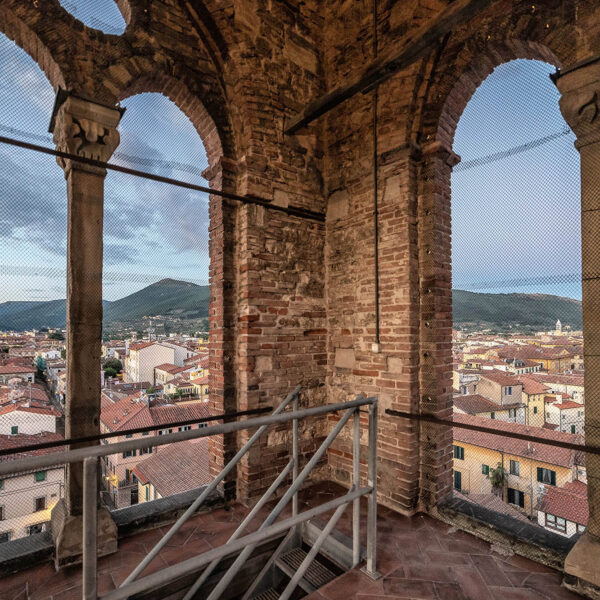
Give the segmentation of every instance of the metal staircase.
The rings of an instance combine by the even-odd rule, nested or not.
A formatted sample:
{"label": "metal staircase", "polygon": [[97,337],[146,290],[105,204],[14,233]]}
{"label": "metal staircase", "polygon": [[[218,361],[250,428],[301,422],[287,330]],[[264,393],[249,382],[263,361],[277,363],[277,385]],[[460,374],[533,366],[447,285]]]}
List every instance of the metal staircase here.
{"label": "metal staircase", "polygon": [[[99,458],[113,454],[243,430],[253,430],[252,435],[220,473],[202,492],[118,588],[103,595],[102,600],[124,600],[141,595],[148,598],[163,598],[183,591],[183,600],[232,600],[241,596],[241,600],[294,600],[323,586],[343,571],[357,566],[366,554],[365,573],[376,578],[376,499],[377,399],[360,397],[347,402],[298,410],[299,385],[269,416],[158,436],[152,436],[35,456],[0,464],[0,478],[25,469],[34,471],[68,463],[84,462],[83,535],[83,600],[98,600],[97,561]],[[201,506],[270,426],[290,423],[292,430],[291,459],[225,544],[147,575],[143,575],[144,570],[186,522]],[[298,492],[341,431],[352,419],[353,480],[348,492],[321,505],[299,512]],[[299,444],[299,420],[325,415],[336,413],[337,422],[306,464],[300,465]],[[368,434],[366,486],[360,488],[361,408],[365,409]],[[291,479],[291,483],[258,528],[248,534],[248,527],[284,483]],[[352,505],[352,540],[343,540],[334,529],[343,512]],[[360,517],[360,499],[364,495],[368,500],[366,553],[361,552],[359,541]],[[257,577],[249,566],[266,544],[269,554]],[[292,509],[290,518],[280,518],[290,501]],[[316,523],[317,516],[331,514],[327,523]]]}

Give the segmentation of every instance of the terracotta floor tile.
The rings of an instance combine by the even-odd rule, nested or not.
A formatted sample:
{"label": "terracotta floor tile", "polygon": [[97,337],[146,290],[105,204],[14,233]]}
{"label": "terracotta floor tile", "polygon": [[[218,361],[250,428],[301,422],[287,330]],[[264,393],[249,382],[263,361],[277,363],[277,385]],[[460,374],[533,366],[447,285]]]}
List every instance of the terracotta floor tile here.
{"label": "terracotta floor tile", "polygon": [[511,587],[512,584],[503,571],[498,565],[492,556],[472,555],[471,558],[483,579],[488,585],[494,585],[502,587]]}
{"label": "terracotta floor tile", "polygon": [[440,600],[465,600],[465,596],[461,588],[458,584],[454,583],[435,583],[434,586],[437,593],[437,598]]}
{"label": "terracotta floor tile", "polygon": [[492,597],[484,581],[475,567],[460,566],[453,567],[457,583],[459,584],[464,595],[467,600],[492,600]]}
{"label": "terracotta floor tile", "polygon": [[433,564],[450,565],[472,565],[471,555],[466,554],[446,552],[428,551],[426,554],[428,561]]}
{"label": "terracotta floor tile", "polygon": [[542,600],[543,596],[533,589],[521,588],[493,587],[489,587],[494,600]]}
{"label": "terracotta floor tile", "polygon": [[450,567],[442,565],[436,565],[408,565],[404,566],[405,578],[415,580],[421,580],[433,582],[453,582],[457,580],[454,573]]}
{"label": "terracotta floor tile", "polygon": [[402,579],[390,579],[383,580],[383,585],[384,593],[401,598],[407,598],[423,600],[436,600],[436,593],[433,583],[425,581],[417,581]]}

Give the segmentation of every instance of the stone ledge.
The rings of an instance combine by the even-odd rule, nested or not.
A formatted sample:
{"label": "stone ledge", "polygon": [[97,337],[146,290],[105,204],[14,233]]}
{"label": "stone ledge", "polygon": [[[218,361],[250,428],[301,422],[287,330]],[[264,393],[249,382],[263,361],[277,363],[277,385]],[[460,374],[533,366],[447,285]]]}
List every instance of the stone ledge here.
{"label": "stone ledge", "polygon": [[[205,487],[202,487],[172,496],[112,511],[111,515],[117,527],[119,539],[172,523],[184,512],[199,495]],[[0,544],[0,578],[32,567],[46,562],[50,562],[54,559],[55,549],[52,535],[50,531],[36,534]],[[225,504],[220,493],[212,492],[197,513],[208,512]]]}
{"label": "stone ledge", "polygon": [[[206,486],[150,502],[146,502],[124,508],[111,511],[111,515],[117,527],[119,539],[127,536],[174,522],[192,503],[200,494]],[[208,497],[197,513],[208,512],[225,504],[222,495],[215,490]]]}
{"label": "stone ledge", "polygon": [[489,542],[502,546],[519,555],[563,572],[566,557],[577,541],[578,536],[568,538],[548,531],[529,523],[516,520],[489,509],[458,498],[454,498],[436,507],[433,515],[443,521]]}

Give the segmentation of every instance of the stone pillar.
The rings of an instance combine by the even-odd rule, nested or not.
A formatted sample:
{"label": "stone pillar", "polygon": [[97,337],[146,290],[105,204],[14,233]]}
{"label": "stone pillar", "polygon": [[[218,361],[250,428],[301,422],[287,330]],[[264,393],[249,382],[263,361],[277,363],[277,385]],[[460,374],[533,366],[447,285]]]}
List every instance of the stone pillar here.
{"label": "stone pillar", "polygon": [[[420,412],[445,419],[452,418],[452,324],[450,182],[452,169],[460,161],[460,157],[440,142],[436,141],[422,147],[422,159],[418,203],[419,226],[420,322]],[[420,506],[422,510],[433,511],[436,505],[450,497],[452,493],[452,429],[448,426],[441,426],[424,422],[420,423]]]}
{"label": "stone pillar", "polygon": [[[561,93],[560,108],[564,118],[577,136],[576,147],[580,151],[581,163],[582,254],[585,387],[585,441],[587,445],[600,446],[600,211],[600,57],[590,61],[585,61],[556,74],[553,79]],[[572,578],[576,577],[580,586],[591,584],[600,587],[600,456],[587,453],[586,461],[589,509],[590,513],[587,530],[569,554],[565,562],[565,573]]]}
{"label": "stone pillar", "polygon": [[[58,163],[64,170],[67,183],[68,217],[67,260],[67,393],[66,397],[65,434],[68,439],[100,434],[100,428],[102,301],[103,204],[106,169],[58,157]],[[59,91],[51,125],[57,150],[106,162],[120,142],[117,128],[122,112]],[[52,529],[56,545],[56,566],[78,561],[81,554],[83,482],[82,463],[67,465],[66,491],[64,500],[58,503],[52,514]],[[104,554],[116,550],[116,528],[108,512],[100,509],[98,516],[99,526],[99,553]],[[71,450],[81,446],[71,445]]]}

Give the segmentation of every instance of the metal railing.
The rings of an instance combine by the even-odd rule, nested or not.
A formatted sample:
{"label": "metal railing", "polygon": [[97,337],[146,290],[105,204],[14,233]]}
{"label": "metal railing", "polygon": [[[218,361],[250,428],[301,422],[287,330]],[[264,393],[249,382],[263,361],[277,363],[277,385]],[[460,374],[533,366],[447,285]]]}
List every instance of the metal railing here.
{"label": "metal railing", "polygon": [[[158,436],[154,436],[36,456],[0,463],[0,477],[25,470],[37,470],[60,464],[83,462],[84,489],[83,506],[83,600],[97,600],[97,526],[99,458],[107,455],[250,429],[257,429],[244,445],[169,530],[117,589],[102,596],[102,600],[123,600],[135,594],[150,590],[186,575],[190,575],[207,565],[205,570],[186,594],[185,600],[191,600],[223,558],[239,552],[237,557],[208,596],[208,600],[217,600],[222,594],[259,544],[285,532],[289,532],[317,516],[336,509],[280,598],[288,599],[347,506],[353,505],[353,567],[360,563],[360,498],[368,495],[366,574],[376,578],[376,530],[377,508],[376,496],[377,426],[377,399],[359,396],[353,401],[298,410],[299,385],[284,400],[271,415],[247,420]],[[137,579],[160,551],[249,451],[269,426],[292,421],[292,455],[289,462],[224,545],[142,578]],[[341,431],[353,416],[353,486],[347,494],[315,508],[299,513],[298,491]],[[299,467],[299,442],[298,425],[300,420],[339,411],[343,413],[338,422],[301,471]],[[256,532],[240,537],[250,522],[271,498],[291,471],[293,481]],[[368,461],[367,486],[360,488],[360,410],[362,406],[368,407]],[[292,517],[276,522],[291,499]],[[283,412],[292,403],[292,410]],[[246,595],[254,588],[256,580]]]}

